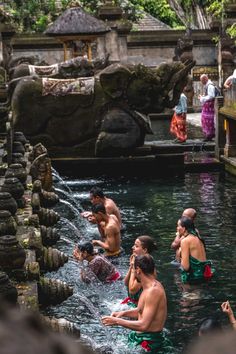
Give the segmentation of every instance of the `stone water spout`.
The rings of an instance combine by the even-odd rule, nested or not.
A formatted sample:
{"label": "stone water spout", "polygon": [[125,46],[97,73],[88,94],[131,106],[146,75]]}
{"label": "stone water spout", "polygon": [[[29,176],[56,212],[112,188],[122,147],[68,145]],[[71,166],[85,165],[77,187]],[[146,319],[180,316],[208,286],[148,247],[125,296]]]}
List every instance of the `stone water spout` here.
{"label": "stone water spout", "polygon": [[25,262],[26,257],[26,253],[24,249],[17,240],[15,236],[11,235],[0,236],[0,267],[3,269],[13,270],[17,269],[22,268]]}
{"label": "stone water spout", "polygon": [[73,288],[71,287],[65,282],[55,279],[50,279],[45,277],[41,277],[39,282],[38,283],[38,287],[39,303],[42,305],[46,306],[51,305],[55,305],[59,304],[64,301],[69,297],[73,295]]}
{"label": "stone water spout", "polygon": [[0,192],[0,210],[7,210],[14,216],[17,210],[17,204],[15,200],[9,192]]}
{"label": "stone water spout", "polygon": [[43,207],[51,207],[58,203],[59,202],[59,198],[57,194],[54,192],[50,192],[43,190],[42,186],[42,182],[39,180],[35,180],[33,184],[32,192],[34,193],[38,193],[40,201],[40,205]]}
{"label": "stone water spout", "polygon": [[0,210],[0,238],[1,236],[10,235],[16,235],[17,229],[17,224],[14,218],[8,210]]}
{"label": "stone water spout", "polygon": [[1,271],[0,274],[0,298],[5,301],[8,302],[15,304],[17,301],[18,294],[16,288],[10,280],[7,274],[6,273]]}
{"label": "stone water spout", "polygon": [[15,177],[19,179],[20,183],[21,182],[25,189],[26,189],[27,172],[25,168],[20,164],[14,163],[15,164],[11,164],[6,171],[5,176],[5,178]]}
{"label": "stone water spout", "polygon": [[50,247],[46,248],[47,247],[43,247],[41,250],[42,253],[39,259],[38,260],[40,264],[40,268],[43,270],[52,271],[56,270],[62,266],[67,262],[68,262],[68,256],[64,253],[54,248]]}
{"label": "stone water spout", "polygon": [[51,246],[55,244],[60,238],[60,236],[56,229],[52,227],[47,227],[41,224],[40,229],[42,240],[42,242],[44,246]]}

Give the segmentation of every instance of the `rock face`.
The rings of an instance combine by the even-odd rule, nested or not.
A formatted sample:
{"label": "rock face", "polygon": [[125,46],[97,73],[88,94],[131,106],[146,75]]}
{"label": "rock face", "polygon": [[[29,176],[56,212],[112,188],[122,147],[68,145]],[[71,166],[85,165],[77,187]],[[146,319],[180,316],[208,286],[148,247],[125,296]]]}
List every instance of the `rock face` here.
{"label": "rock face", "polygon": [[[175,106],[186,83],[188,72],[194,65],[194,61],[182,62],[164,63],[155,69],[146,68],[142,65],[128,66],[117,64],[112,64],[100,72],[95,78],[93,87],[86,88],[86,83],[69,83],[69,85],[80,86],[80,90],[76,92],[71,92],[71,86],[65,90],[64,82],[55,84],[61,85],[60,90],[55,93],[45,93],[45,81],[37,77],[27,77],[11,84],[9,89],[13,92],[12,99],[13,120],[16,129],[23,131],[32,144],[41,142],[47,147],[51,155],[69,155],[74,154],[82,156],[117,156],[130,154],[135,147],[143,145],[145,134],[152,132],[148,115],[152,112],[161,112],[166,108],[171,108]],[[16,87],[12,89],[11,85]]]}

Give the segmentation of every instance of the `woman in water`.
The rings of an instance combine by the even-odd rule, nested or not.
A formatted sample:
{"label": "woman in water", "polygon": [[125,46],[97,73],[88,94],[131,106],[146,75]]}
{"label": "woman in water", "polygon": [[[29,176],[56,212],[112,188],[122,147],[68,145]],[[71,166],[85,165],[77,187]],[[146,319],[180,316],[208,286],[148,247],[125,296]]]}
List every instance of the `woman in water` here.
{"label": "woman in water", "polygon": [[135,256],[137,256],[149,254],[153,252],[153,251],[157,249],[156,243],[154,241],[150,236],[145,235],[141,236],[140,236],[136,239],[132,249],[133,252],[130,258],[130,266],[128,272],[125,277],[124,281],[128,291],[128,297],[123,300],[121,304],[127,304],[133,307],[136,307],[142,290],[140,283],[137,280],[135,276],[134,263]]}
{"label": "woman in water", "polygon": [[87,269],[81,269],[81,279],[85,282],[91,282],[94,278],[94,274],[98,280],[102,282],[110,282],[115,281],[119,279],[121,275],[120,274],[112,263],[104,257],[102,255],[94,254],[94,250],[92,242],[85,242],[78,244],[73,253],[74,258],[80,262],[87,261],[88,266]]}
{"label": "woman in water", "polygon": [[182,239],[181,242],[181,249],[180,253],[181,257],[181,278],[184,283],[196,282],[204,280],[208,280],[212,277],[213,273],[211,266],[211,262],[206,259],[206,254],[205,245],[203,240],[198,233],[195,228],[193,222],[190,218],[182,216],[178,221],[177,226],[177,231]]}

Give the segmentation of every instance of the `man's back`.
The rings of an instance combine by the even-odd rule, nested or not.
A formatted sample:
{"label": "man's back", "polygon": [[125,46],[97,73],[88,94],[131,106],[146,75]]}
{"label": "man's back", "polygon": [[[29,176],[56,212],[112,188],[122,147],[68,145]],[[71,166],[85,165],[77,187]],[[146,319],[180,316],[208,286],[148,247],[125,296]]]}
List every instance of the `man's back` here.
{"label": "man's back", "polygon": [[167,314],[167,303],[165,291],[162,285],[158,280],[154,280],[150,287],[143,290],[138,303],[139,319],[143,317],[147,319],[150,324],[146,329],[145,327],[145,332],[158,332],[162,330],[164,326],[166,320]]}
{"label": "man's back", "polygon": [[117,217],[119,224],[120,228],[121,227],[121,223],[122,224],[120,212],[117,206],[113,200],[109,198],[105,197],[105,200],[104,205],[106,209],[106,211],[109,215],[113,214]]}

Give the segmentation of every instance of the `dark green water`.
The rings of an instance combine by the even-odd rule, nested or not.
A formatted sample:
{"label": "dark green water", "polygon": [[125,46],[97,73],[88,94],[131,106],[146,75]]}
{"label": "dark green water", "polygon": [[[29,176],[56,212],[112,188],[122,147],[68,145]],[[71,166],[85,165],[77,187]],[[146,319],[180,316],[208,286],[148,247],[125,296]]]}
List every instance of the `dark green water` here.
{"label": "dark green water", "polygon": [[[236,313],[236,249],[236,182],[235,178],[214,173],[203,173],[199,174],[188,174],[183,178],[167,179],[135,179],[129,180],[121,178],[115,179],[85,179],[81,180],[74,177],[62,176],[72,191],[74,200],[66,198],[62,193],[58,192],[61,198],[71,202],[76,208],[89,209],[88,192],[92,186],[99,185],[109,197],[113,198],[121,209],[125,230],[122,236],[122,244],[126,254],[121,257],[117,266],[123,275],[126,274],[131,247],[136,237],[143,234],[148,234],[156,239],[159,248],[154,255],[158,271],[158,277],[165,288],[168,300],[168,317],[165,327],[173,343],[172,354],[181,353],[186,346],[197,333],[199,322],[204,318],[215,314],[219,315],[223,324],[228,325],[227,318],[221,313],[220,304],[226,300],[230,300],[232,307]],[[99,319],[100,315],[108,314],[113,310],[117,310],[120,300],[127,295],[122,281],[109,285],[91,285],[83,284],[80,280],[78,265],[71,260],[63,268],[56,272],[48,274],[47,276],[59,278],[73,285],[75,294],[61,305],[46,309],[47,314],[63,317],[78,324],[81,328],[82,337],[86,339],[90,338],[92,345],[96,348],[103,346],[112,347],[114,353],[121,354],[139,352],[125,349],[125,338],[129,331],[118,327],[103,327]],[[170,244],[175,235],[176,223],[182,212],[186,207],[194,207],[198,213],[196,225],[206,242],[208,258],[212,260],[217,271],[217,276],[208,284],[187,289],[180,282],[179,271],[171,263],[174,257]],[[92,239],[97,233],[96,228],[84,222],[74,210],[64,203],[60,203],[55,209],[63,216],[79,228],[81,235],[84,239]],[[78,238],[73,228],[63,219],[57,226],[62,238],[57,247],[70,255]],[[65,186],[59,180],[55,180],[55,187],[66,190]]]}

